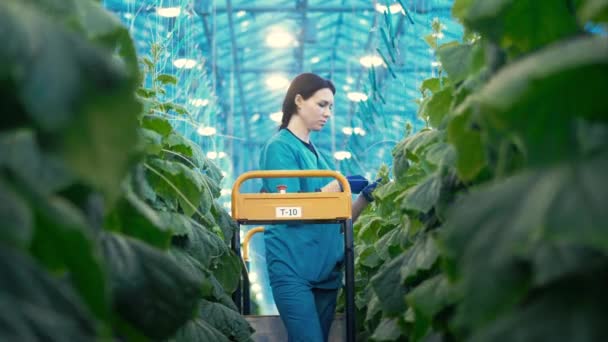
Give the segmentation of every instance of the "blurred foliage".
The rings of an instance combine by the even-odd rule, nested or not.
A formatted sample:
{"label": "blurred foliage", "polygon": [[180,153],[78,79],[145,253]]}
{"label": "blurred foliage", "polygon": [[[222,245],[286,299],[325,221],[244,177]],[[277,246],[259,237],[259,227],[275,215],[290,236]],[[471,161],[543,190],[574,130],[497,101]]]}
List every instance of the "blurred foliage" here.
{"label": "blurred foliage", "polygon": [[[437,46],[432,34],[426,38],[442,66],[438,76],[422,81],[419,116],[428,123],[428,128],[407,137],[393,149],[393,179],[388,181],[386,166],[381,171],[385,181],[374,193],[375,201],[361,216],[355,226],[358,341],[599,341],[608,339],[606,297],[601,294],[608,278],[608,216],[604,208],[608,200],[608,106],[605,93],[608,88],[608,38],[584,33],[583,26],[587,21],[605,22],[606,1],[492,0],[455,0],[452,14],[461,20],[467,33],[462,41]],[[433,24],[434,34],[441,27]]]}
{"label": "blurred foliage", "polygon": [[[0,3],[0,31],[6,39],[0,55],[0,110],[4,116],[0,128],[0,220],[4,226],[0,233],[0,307],[0,340],[52,341],[109,339],[128,340],[192,340],[195,335],[201,340],[248,341],[253,330],[236,310],[230,296],[236,288],[241,269],[240,259],[228,247],[237,226],[216,200],[220,195],[221,171],[205,158],[199,147],[176,132],[166,117],[189,114],[181,106],[158,101],[157,96],[176,83],[175,76],[150,72],[160,47],[139,61],[127,30],[96,1],[8,0]],[[153,88],[143,88],[140,84],[152,84]]]}

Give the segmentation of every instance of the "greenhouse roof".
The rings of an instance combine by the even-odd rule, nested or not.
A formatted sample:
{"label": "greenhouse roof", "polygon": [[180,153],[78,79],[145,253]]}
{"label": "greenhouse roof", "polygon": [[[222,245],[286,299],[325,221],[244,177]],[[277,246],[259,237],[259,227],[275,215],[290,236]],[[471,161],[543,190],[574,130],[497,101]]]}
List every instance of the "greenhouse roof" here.
{"label": "greenhouse roof", "polygon": [[[136,42],[140,56],[149,55],[153,43],[159,44],[165,50],[156,64],[157,72],[173,74],[179,78],[177,86],[168,88],[166,99],[185,106],[193,116],[193,120],[176,121],[185,134],[202,145],[205,150],[218,153],[212,156],[227,156],[219,164],[234,179],[235,175],[256,167],[259,148],[277,128],[277,122],[287,82],[301,72],[313,72],[332,80],[338,89],[332,123],[312,139],[316,145],[327,153],[335,156],[339,169],[346,173],[374,173],[382,162],[391,163],[390,150],[404,135],[406,122],[410,122],[415,130],[425,125],[417,117],[417,99],[421,96],[418,89],[421,81],[437,72],[437,64],[433,49],[425,42],[424,37],[432,33],[433,21],[437,25],[434,37],[441,43],[460,39],[463,30],[450,17],[451,0],[401,0],[406,7],[403,11],[398,1],[334,0],[230,0],[222,1],[105,0],[104,5],[117,14],[129,28]],[[396,58],[389,69],[381,58],[392,59],[390,51]],[[217,134],[208,136],[196,133],[211,134],[213,130],[198,130],[199,126],[215,128]],[[356,102],[357,98],[357,91],[366,95],[368,101]],[[366,62],[380,64],[372,69],[362,65]],[[372,97],[374,88],[380,96]],[[391,51],[386,47],[394,43]]]}

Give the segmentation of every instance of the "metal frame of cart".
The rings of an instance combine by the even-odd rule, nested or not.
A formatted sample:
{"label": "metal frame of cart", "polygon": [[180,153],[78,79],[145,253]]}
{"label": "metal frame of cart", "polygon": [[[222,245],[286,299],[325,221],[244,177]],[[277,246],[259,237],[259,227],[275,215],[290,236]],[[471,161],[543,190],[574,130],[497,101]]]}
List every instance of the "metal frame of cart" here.
{"label": "metal frame of cart", "polygon": [[[345,177],[338,172],[327,170],[273,170],[271,171],[253,171],[247,172],[238,177],[233,186],[232,193],[232,217],[237,223],[239,231],[233,235],[232,246],[237,255],[241,256],[240,233],[240,225],[275,224],[284,222],[337,223],[341,224],[344,237],[345,290],[346,298],[346,342],[355,342],[354,257],[352,215],[352,200],[349,184]],[[337,179],[344,192],[277,193],[240,193],[240,187],[245,180],[265,178],[305,178],[308,177],[324,177]],[[235,302],[241,313],[245,315],[250,314],[250,300],[248,270],[248,260],[246,260],[246,267],[243,271],[243,276],[234,295]]]}

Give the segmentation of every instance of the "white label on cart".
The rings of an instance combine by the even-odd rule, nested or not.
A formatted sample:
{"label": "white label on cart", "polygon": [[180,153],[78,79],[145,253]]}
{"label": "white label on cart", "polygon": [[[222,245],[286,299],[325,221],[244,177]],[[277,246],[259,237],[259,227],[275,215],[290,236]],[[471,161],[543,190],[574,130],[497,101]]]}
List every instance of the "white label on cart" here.
{"label": "white label on cart", "polygon": [[276,210],[276,217],[279,218],[301,218],[302,216],[302,207],[277,207]]}

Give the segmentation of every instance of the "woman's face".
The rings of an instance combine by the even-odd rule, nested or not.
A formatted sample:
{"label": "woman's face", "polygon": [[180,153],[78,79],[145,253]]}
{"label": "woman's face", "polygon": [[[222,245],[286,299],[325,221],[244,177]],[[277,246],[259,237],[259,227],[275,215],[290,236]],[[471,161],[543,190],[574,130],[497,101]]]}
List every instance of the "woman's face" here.
{"label": "woman's face", "polygon": [[307,128],[312,131],[318,131],[322,129],[332,114],[334,101],[334,96],[332,92],[329,88],[323,88],[314,93],[311,97],[305,100],[299,95],[297,95],[295,101],[299,109],[297,115],[299,115]]}

